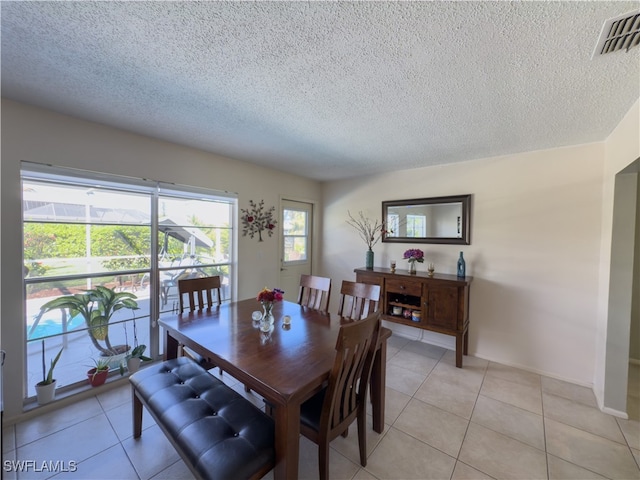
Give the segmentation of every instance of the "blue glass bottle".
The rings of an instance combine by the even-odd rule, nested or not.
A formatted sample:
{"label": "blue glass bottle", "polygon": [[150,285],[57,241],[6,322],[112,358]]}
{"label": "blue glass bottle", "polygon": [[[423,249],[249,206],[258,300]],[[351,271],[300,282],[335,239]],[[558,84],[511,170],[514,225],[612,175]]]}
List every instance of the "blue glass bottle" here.
{"label": "blue glass bottle", "polygon": [[460,277],[464,278],[466,273],[466,265],[465,261],[463,257],[463,252],[460,252],[459,258],[457,262],[457,276]]}

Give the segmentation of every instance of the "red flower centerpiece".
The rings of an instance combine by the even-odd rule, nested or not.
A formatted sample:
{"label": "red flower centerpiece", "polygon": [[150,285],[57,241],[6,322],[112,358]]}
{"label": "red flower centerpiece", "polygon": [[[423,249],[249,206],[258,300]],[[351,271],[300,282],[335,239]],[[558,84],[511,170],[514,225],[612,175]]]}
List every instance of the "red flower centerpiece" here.
{"label": "red flower centerpiece", "polygon": [[264,312],[263,316],[263,320],[267,319],[269,323],[273,323],[273,319],[272,310],[274,302],[283,300],[284,291],[276,288],[272,289],[265,288],[261,290],[256,298],[262,305]]}
{"label": "red flower centerpiece", "polygon": [[404,252],[403,258],[408,260],[409,264],[409,273],[414,274],[416,273],[416,269],[415,264],[416,262],[420,263],[424,263],[424,252],[419,249],[409,249]]}

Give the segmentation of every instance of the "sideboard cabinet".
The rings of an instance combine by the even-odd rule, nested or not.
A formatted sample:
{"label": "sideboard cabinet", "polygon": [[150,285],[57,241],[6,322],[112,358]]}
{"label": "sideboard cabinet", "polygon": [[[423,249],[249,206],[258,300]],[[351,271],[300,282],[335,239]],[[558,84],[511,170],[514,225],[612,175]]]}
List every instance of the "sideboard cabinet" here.
{"label": "sideboard cabinet", "polygon": [[381,289],[380,307],[382,311],[382,319],[388,321],[454,336],[456,337],[456,366],[461,368],[463,355],[468,354],[469,302],[469,287],[473,277],[458,278],[454,275],[440,274],[429,275],[425,272],[410,274],[405,270],[396,270],[393,274],[390,269],[380,268],[366,269],[360,268],[355,270],[357,282],[380,285]]}

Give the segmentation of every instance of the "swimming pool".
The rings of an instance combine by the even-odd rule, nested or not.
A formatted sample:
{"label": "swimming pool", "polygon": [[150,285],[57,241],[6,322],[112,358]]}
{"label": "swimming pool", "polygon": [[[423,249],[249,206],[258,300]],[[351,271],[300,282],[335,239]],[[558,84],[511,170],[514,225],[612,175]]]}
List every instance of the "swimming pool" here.
{"label": "swimming pool", "polygon": [[[27,326],[27,340],[33,340],[47,337],[63,333],[61,319],[46,319],[42,318],[38,321],[36,320],[37,324],[34,329],[32,324]],[[67,322],[67,333],[75,329],[85,326],[84,318],[80,315],[76,315]]]}

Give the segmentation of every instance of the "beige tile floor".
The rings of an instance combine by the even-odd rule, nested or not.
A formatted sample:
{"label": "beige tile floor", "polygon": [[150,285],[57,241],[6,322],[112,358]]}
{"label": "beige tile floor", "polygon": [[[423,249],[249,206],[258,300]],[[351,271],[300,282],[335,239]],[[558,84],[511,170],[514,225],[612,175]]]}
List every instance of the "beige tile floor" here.
{"label": "beige tile floor", "polygon": [[[600,412],[590,389],[468,356],[463,369],[454,368],[454,352],[395,336],[390,339],[388,357],[386,427],[382,434],[373,433],[370,425],[367,433],[368,465],[363,469],[359,464],[355,425],[346,439],[341,437],[332,442],[330,472],[333,479],[574,479],[640,479],[640,421],[618,419]],[[126,385],[62,409],[4,429],[3,466],[7,460],[35,460],[42,471],[4,472],[4,479],[191,479],[191,474],[155,424],[146,414],[142,438],[132,439],[130,392]],[[299,479],[317,478],[317,446],[303,438],[301,442]],[[71,461],[77,462],[77,472],[50,473],[41,467],[42,461],[57,461],[68,468]],[[640,401],[638,380],[630,388],[631,411],[638,413]],[[243,387],[228,375],[223,375],[224,381],[243,394]],[[251,393],[247,396],[261,406],[262,400]]]}

